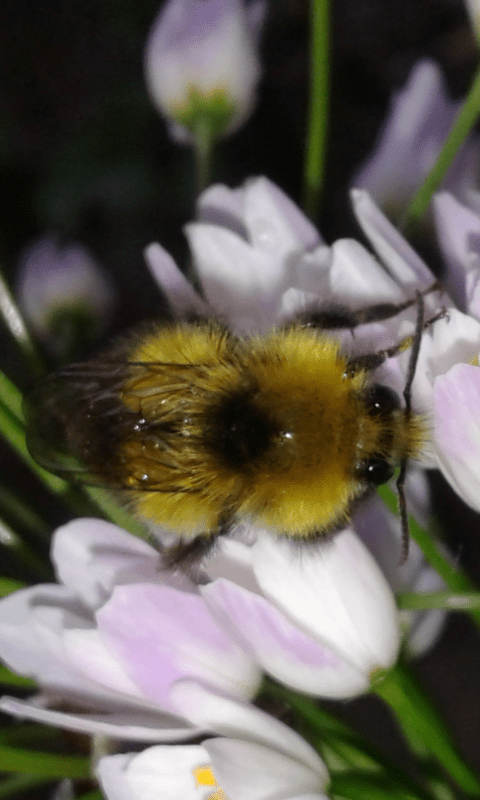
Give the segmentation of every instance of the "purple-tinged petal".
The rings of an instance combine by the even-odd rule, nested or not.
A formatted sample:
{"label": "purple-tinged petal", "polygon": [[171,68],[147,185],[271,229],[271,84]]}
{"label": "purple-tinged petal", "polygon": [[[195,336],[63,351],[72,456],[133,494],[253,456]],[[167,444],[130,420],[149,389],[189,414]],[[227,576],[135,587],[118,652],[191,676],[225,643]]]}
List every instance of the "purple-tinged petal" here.
{"label": "purple-tinged petal", "polygon": [[254,545],[254,570],[264,594],[304,631],[318,641],[331,648],[367,676],[377,669],[391,666],[396,660],[400,641],[396,606],[390,589],[378,565],[365,547],[352,531],[346,529],[331,540],[300,553],[288,543],[265,536]]}
{"label": "purple-tinged petal", "polygon": [[[29,702],[6,696],[0,699],[0,710],[20,719],[27,719],[68,730],[91,735],[99,734],[118,740],[151,742],[156,741],[180,742],[205,732],[204,729],[194,728],[178,717],[156,709],[153,713],[150,708],[132,706],[125,700],[121,710],[108,709],[102,714],[100,703],[92,703],[92,713],[80,712],[75,714],[58,711],[34,704],[35,699]],[[117,700],[116,708],[120,708]],[[72,693],[72,699],[76,698]]]}
{"label": "purple-tinged petal", "polygon": [[204,191],[200,197],[197,206],[197,219],[202,223],[220,225],[229,229],[238,234],[253,245],[282,259],[287,253],[313,249],[322,243],[321,235],[310,221],[280,188],[265,176],[248,180],[238,189],[231,189],[221,184],[215,184]]}
{"label": "purple-tinged petal", "polygon": [[259,331],[268,329],[274,322],[276,313],[286,282],[283,264],[275,259],[271,259],[263,252],[249,244],[230,231],[217,226],[198,223],[192,223],[186,226],[186,233],[203,289],[208,300],[217,313],[233,322],[236,328]]}
{"label": "purple-tinged petal", "polygon": [[366,692],[369,687],[368,675],[363,673],[342,656],[305,634],[299,626],[292,624],[286,616],[266,599],[242,588],[229,581],[220,579],[204,587],[202,593],[218,619],[222,621],[225,628],[234,630],[237,637],[253,650],[261,667],[282,683],[308,694],[334,698],[344,698]]}
{"label": "purple-tinged petal", "polygon": [[170,711],[169,691],[172,684],[183,677],[194,677],[235,696],[251,698],[257,692],[260,675],[251,658],[225,634],[213,619],[201,597],[176,591],[167,587],[147,585],[118,587],[104,607],[97,614],[98,627],[104,640],[122,662],[127,673],[149,698]]}
{"label": "purple-tinged petal", "polygon": [[480,512],[480,417],[479,413],[480,393],[480,368],[467,364],[457,364],[445,374],[437,377],[434,387],[434,403],[435,441],[440,468],[455,490],[466,503]]}
{"label": "purple-tinged petal", "polygon": [[466,310],[466,271],[470,265],[469,256],[473,253],[478,253],[480,249],[480,216],[464,205],[447,192],[442,192],[435,195],[433,199],[433,205],[437,233],[447,267],[448,273],[447,278],[449,289],[462,310]]}
{"label": "purple-tinged petal", "polygon": [[29,324],[54,352],[62,347],[61,335],[55,328],[55,316],[59,313],[84,313],[91,326],[85,325],[85,332],[95,337],[105,330],[111,318],[115,301],[115,291],[109,279],[85,247],[77,243],[63,244],[53,236],[41,239],[28,247],[21,256],[17,289],[19,304]]}
{"label": "purple-tinged petal", "polygon": [[413,297],[416,290],[429,288],[435,281],[435,277],[424,262],[376,205],[366,190],[354,189],[350,192],[354,212],[361,227],[371,243],[385,268],[392,277],[401,287],[406,297]]}
{"label": "purple-tinged petal", "polygon": [[196,312],[200,314],[208,315],[208,306],[196,292],[183,274],[178,268],[173,259],[166,250],[157,243],[151,243],[144,251],[144,256],[153,278],[166,296],[173,311],[180,317],[190,312]]}
{"label": "purple-tinged petal", "polygon": [[235,130],[249,114],[255,99],[255,90],[260,74],[260,66],[257,49],[258,34],[252,35],[251,26],[255,19],[259,23],[261,18],[259,13],[247,17],[243,3],[239,0],[203,0],[202,4],[191,0],[169,0],[163,6],[150,31],[145,48],[145,76],[150,96],[162,114],[184,128],[184,134],[192,133],[196,120],[197,104],[191,101],[192,92],[201,98],[208,107],[208,101],[212,103],[212,118],[215,122],[215,100],[224,102],[226,111],[230,111],[217,134],[222,135]]}
{"label": "purple-tinged petal", "polygon": [[253,705],[214,693],[204,686],[190,680],[182,680],[172,687],[171,697],[176,710],[194,723],[221,735],[245,739],[272,747],[300,761],[315,770],[321,769],[323,764],[315,750],[296,732],[277,719]]}
{"label": "purple-tinged petal", "polygon": [[361,307],[378,302],[402,302],[404,298],[404,293],[400,287],[371,254],[358,242],[352,239],[341,239],[334,243],[331,248],[332,256],[330,278],[331,293],[333,298],[348,303],[349,307]]}
{"label": "purple-tinged petal", "polygon": [[39,585],[15,592],[0,601],[0,656],[14,672],[34,678],[37,682],[58,692],[95,693],[94,688],[69,661],[64,652],[62,637],[63,631],[67,626],[86,628],[93,623],[70,591],[63,587],[55,585]]}
{"label": "purple-tinged petal", "polygon": [[158,552],[149,544],[138,537],[134,537],[114,524],[95,518],[82,518],[73,520],[55,531],[52,543],[52,557],[59,580],[79,596],[88,607],[96,608],[106,601],[117,584],[145,582],[150,583],[167,583],[189,591],[193,591],[193,585],[187,578],[160,571],[160,557]]}

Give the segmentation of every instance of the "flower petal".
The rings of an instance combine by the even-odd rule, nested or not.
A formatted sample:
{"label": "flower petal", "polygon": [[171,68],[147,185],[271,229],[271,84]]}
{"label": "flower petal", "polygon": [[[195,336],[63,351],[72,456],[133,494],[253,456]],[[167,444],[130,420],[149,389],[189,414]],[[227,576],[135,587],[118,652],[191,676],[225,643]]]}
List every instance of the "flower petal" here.
{"label": "flower petal", "polygon": [[211,759],[214,773],[218,783],[228,796],[240,800],[269,800],[273,797],[289,798],[294,794],[311,794],[319,798],[327,797],[323,791],[328,780],[325,768],[317,771],[297,760],[286,756],[282,753],[263,745],[237,739],[216,738],[205,741],[204,746]]}
{"label": "flower petal", "polygon": [[300,554],[288,543],[265,536],[254,545],[254,570],[262,590],[288,617],[296,622],[302,630],[340,654],[358,669],[368,675],[376,669],[390,666],[396,661],[399,645],[399,632],[396,606],[390,589],[380,569],[368,551],[352,531],[346,529],[332,539]]}
{"label": "flower petal", "polygon": [[[198,783],[195,777],[196,773],[204,764],[208,769],[210,758],[204,747],[197,745],[174,746],[162,745],[149,748],[138,754],[127,754],[110,756],[100,759],[96,770],[103,790],[108,800],[181,800],[206,800],[206,785]],[[215,783],[210,787],[214,791]]]}
{"label": "flower petal", "polygon": [[217,694],[191,680],[183,680],[172,686],[171,697],[177,711],[196,724],[225,736],[244,739],[269,746],[303,763],[316,771],[326,774],[325,766],[316,752],[300,735],[280,721],[249,703],[244,703],[234,699]]}
{"label": "flower petal", "polygon": [[480,368],[468,364],[457,364],[444,375],[437,377],[434,388],[435,441],[440,468],[455,490],[466,503],[480,512],[480,474],[479,470],[480,434],[479,400],[480,396]]}
{"label": "flower petal", "polygon": [[377,207],[367,191],[356,189],[352,189],[351,194],[353,209],[359,223],[388,272],[401,287],[407,297],[413,297],[416,290],[427,288],[435,282],[435,276],[404,238]]}
{"label": "flower petal", "polygon": [[204,734],[206,730],[189,726],[185,721],[169,714],[160,712],[150,713],[144,709],[130,709],[127,704],[122,711],[113,711],[106,713],[84,713],[72,714],[34,705],[34,703],[6,696],[0,699],[0,710],[21,719],[28,719],[64,729],[92,735],[98,734],[125,741],[177,741],[182,742],[196,735]]}
{"label": "flower petal", "polygon": [[182,316],[189,312],[195,312],[208,315],[208,306],[195,291],[193,287],[178,268],[170,254],[158,243],[151,243],[144,251],[144,257],[154,279],[165,294],[173,311]]}
{"label": "flower petal", "polygon": [[202,588],[202,593],[218,617],[223,619],[225,627],[233,627],[237,636],[244,640],[253,650],[261,667],[279,681],[293,688],[309,694],[335,698],[344,698],[357,695],[368,690],[369,686],[368,676],[334,651],[316,641],[290,622],[286,616],[266,599],[226,580],[218,580]]}
{"label": "flower petal", "polygon": [[111,594],[113,587],[117,584],[143,581],[156,583],[168,578],[168,574],[159,572],[160,557],[158,552],[145,541],[128,533],[114,524],[95,518],[83,518],[73,520],[57,529],[52,540],[52,559],[55,564],[58,578],[81,598],[89,608],[99,607]]}
{"label": "flower petal", "polygon": [[167,587],[147,585],[117,587],[111,599],[97,614],[98,625],[102,636],[121,661],[127,673],[149,698],[170,711],[169,691],[172,683],[183,677],[195,677],[236,696],[251,697],[256,693],[261,675],[250,657],[223,632],[213,619],[201,597],[176,591]]}

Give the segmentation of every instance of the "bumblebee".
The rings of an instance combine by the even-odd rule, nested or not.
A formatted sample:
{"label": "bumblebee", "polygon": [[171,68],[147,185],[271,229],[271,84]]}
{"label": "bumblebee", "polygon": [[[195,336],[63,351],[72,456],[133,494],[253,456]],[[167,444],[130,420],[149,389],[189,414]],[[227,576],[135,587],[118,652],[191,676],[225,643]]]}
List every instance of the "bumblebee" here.
{"label": "bumblebee", "polygon": [[[123,343],[95,360],[66,367],[36,384],[26,401],[27,443],[34,458],[51,472],[125,491],[137,515],[178,534],[178,544],[169,552],[172,564],[205,551],[216,537],[244,520],[302,542],[316,540],[345,526],[356,503],[392,476],[397,465],[401,466],[399,485],[404,532],[408,531],[402,485],[407,461],[419,455],[426,437],[424,420],[411,410],[410,391],[423,329],[434,321],[423,322],[423,296],[418,292],[415,300],[398,305],[382,304],[354,312],[340,307],[310,312],[262,337],[238,338],[219,322],[203,320],[157,324],[125,338]],[[348,355],[331,331],[391,317],[416,302],[418,307],[416,333],[393,347],[364,355]],[[372,374],[386,359],[411,347],[410,367],[402,403],[391,387],[373,381]]]}

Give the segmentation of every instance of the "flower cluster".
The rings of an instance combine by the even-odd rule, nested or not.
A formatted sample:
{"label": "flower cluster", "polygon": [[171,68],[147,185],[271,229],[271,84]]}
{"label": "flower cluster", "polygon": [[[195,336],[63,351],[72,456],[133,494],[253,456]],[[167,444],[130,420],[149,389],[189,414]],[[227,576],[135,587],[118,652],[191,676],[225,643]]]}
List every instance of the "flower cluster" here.
{"label": "flower cluster", "polygon": [[[242,796],[244,780],[259,786],[257,797],[268,796],[278,780],[296,796],[324,797],[329,779],[322,760],[298,734],[254,705],[263,673],[292,689],[320,697],[349,698],[367,691],[378,676],[395,664],[402,640],[412,655],[426,651],[439,633],[443,612],[399,615],[392,591],[405,590],[433,591],[443,586],[414,545],[409,562],[399,570],[400,524],[375,497],[371,499],[343,532],[319,548],[301,549],[246,525],[241,539],[226,539],[204,563],[199,585],[181,573],[163,569],[157,550],[105,521],[78,519],[57,530],[51,548],[59,585],[40,585],[14,593],[0,602],[0,656],[13,670],[34,678],[42,691],[28,701],[4,697],[0,707],[8,713],[83,732],[151,744],[142,754],[104,756],[97,771],[108,798],[140,799],[145,784],[165,796]],[[379,302],[400,302],[411,298],[416,286],[427,290],[434,281],[428,269],[363,190],[353,192],[354,211],[381,262],[356,241],[344,239],[329,247],[291,201],[264,177],[233,190],[214,185],[199,198],[198,220],[185,230],[206,297],[200,298],[159,243],[146,250],[149,267],[178,316],[192,310],[220,315],[238,332],[262,332],[319,298],[361,306]],[[474,506],[480,495],[474,461],[478,446],[473,406],[468,438],[464,433],[469,398],[476,394],[479,333],[477,320],[454,308],[449,296],[430,293],[424,298],[432,314],[444,303],[449,313],[423,335],[413,403],[431,418],[432,446],[424,462],[438,466],[460,494]],[[359,346],[394,341],[414,330],[415,308],[396,318],[363,326],[355,333]],[[428,516],[428,494],[420,470],[413,471],[408,488],[413,513],[420,519]],[[385,366],[390,382],[401,387],[406,377],[406,353]],[[448,406],[461,401],[465,410],[459,427]],[[452,199],[440,196],[437,209],[440,216]],[[473,287],[475,277],[464,268],[466,285]],[[474,305],[474,289],[468,288],[466,306]],[[187,744],[194,735],[203,737],[202,745]]]}

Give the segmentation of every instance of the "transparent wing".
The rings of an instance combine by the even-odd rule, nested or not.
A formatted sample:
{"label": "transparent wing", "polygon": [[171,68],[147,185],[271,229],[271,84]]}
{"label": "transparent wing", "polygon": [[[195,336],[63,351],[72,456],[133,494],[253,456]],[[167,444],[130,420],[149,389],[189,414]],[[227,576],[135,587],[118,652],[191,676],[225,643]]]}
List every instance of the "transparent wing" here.
{"label": "transparent wing", "polygon": [[[26,396],[24,410],[27,426],[27,446],[33,458],[46,469],[64,477],[111,488],[134,489],[145,491],[172,491],[178,489],[176,477],[178,472],[177,445],[182,439],[181,431],[175,430],[175,420],[192,389],[192,377],[205,369],[202,365],[122,362],[114,361],[93,361],[69,366],[39,381]],[[143,467],[139,472],[139,457]]]}

